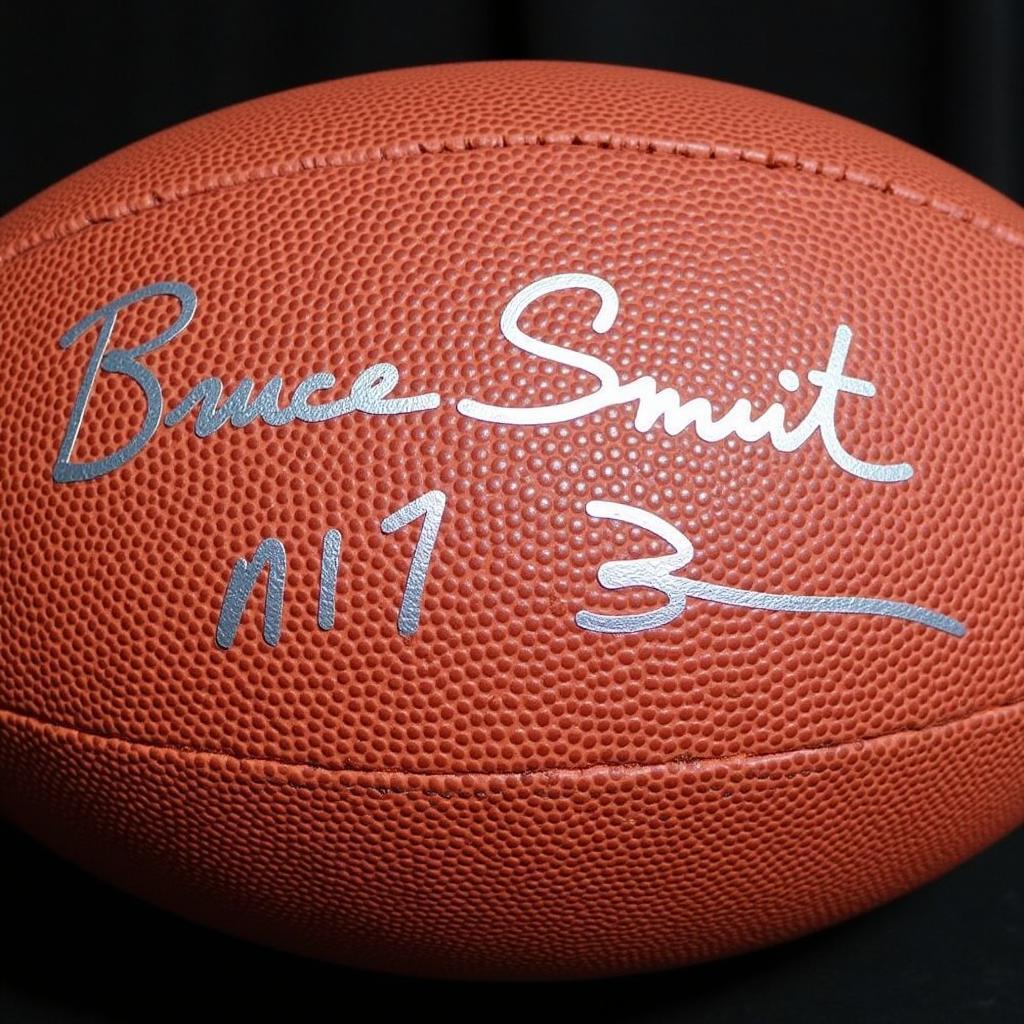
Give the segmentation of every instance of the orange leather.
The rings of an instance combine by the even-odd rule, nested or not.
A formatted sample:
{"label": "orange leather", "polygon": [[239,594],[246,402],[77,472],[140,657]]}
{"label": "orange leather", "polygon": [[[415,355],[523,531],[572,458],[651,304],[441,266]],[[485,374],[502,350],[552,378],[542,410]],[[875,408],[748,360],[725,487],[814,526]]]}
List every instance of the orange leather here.
{"label": "orange leather", "polygon": [[[283,94],[213,114],[141,142],[77,174],[0,220],[0,554],[0,807],[43,841],[118,884],[198,920],[292,950],[374,968],[469,977],[572,977],[658,968],[726,954],[794,936],[885,901],[951,867],[1024,819],[1024,584],[1021,378],[1024,374],[1024,211],[964,174],[875,131],[779,98],[681,76],[600,66],[543,63],[455,65],[365,76]],[[320,423],[229,425],[202,439],[188,422],[162,428],[126,465],[92,480],[56,484],[52,472],[98,332],[61,349],[58,340],[96,309],[142,286],[171,279],[192,286],[199,306],[187,329],[144,359],[171,409],[201,378],[283,380],[283,394],[314,372],[334,373],[340,397],[371,364],[393,363],[401,375],[392,397],[439,393],[439,408],[400,415],[353,413]],[[811,407],[812,387],[786,394],[777,371],[824,371],[837,324],[853,331],[845,373],[874,383],[875,397],[841,395],[835,421],[843,445],[863,461],[912,464],[911,479],[881,484],[845,472],[815,439],[787,454],[768,442],[634,429],[635,404],[604,408],[572,421],[541,426],[491,424],[459,414],[460,398],[507,406],[553,405],[594,392],[594,376],[514,348],[498,329],[504,305],[531,281],[568,272],[596,275],[614,285],[622,306],[609,332],[595,335],[596,295],[578,288],[538,300],[521,319],[527,333],[603,359],[625,382],[646,375],[723,413],[745,397],[757,412],[783,400],[793,423]],[[679,575],[731,588],[783,594],[862,595],[934,609],[965,624],[964,637],[883,616],[762,611],[691,598],[674,622],[642,633],[604,634],[579,628],[576,613],[636,614],[665,605],[652,589],[606,590],[596,577],[602,563],[666,554],[651,532],[587,514],[591,500],[647,508],[691,540],[695,556]],[[261,582],[228,650],[214,641],[231,566],[274,537],[288,556],[280,643],[264,642]],[[146,405],[131,379],[100,373],[73,454],[97,460],[137,434]],[[433,489],[448,499],[426,576],[419,629],[405,637],[395,626],[421,522],[385,534],[381,520]],[[160,296],[122,311],[113,338],[122,348],[154,338],[176,315],[173,301]],[[317,627],[322,537],[331,528],[343,535],[334,628]]]}

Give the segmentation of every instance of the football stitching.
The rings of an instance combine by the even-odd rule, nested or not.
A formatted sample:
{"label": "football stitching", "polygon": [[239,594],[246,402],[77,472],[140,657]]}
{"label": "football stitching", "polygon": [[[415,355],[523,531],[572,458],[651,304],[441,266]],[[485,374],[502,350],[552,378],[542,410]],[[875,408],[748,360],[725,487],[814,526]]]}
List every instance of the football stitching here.
{"label": "football stitching", "polygon": [[[0,720],[6,717],[46,732],[62,733],[110,744],[122,744],[132,749],[202,758],[223,758],[239,763],[338,775],[372,776],[382,779],[481,779],[528,780],[534,777],[581,777],[589,773],[642,774],[673,768],[699,768],[709,765],[730,765],[777,761],[782,759],[831,753],[905,736],[921,735],[966,724],[987,717],[1024,710],[1024,700],[1012,700],[919,727],[907,726],[900,729],[856,739],[774,751],[762,754],[743,754],[720,757],[683,757],[661,762],[597,762],[585,765],[541,768],[518,771],[483,770],[419,772],[402,769],[337,767],[264,756],[254,756],[173,744],[127,738],[48,720],[10,708],[0,707]],[[387,793],[405,793],[421,795],[446,795],[443,791],[416,789],[405,790],[389,784],[349,783],[341,782],[342,788],[366,789]],[[794,768],[790,775],[819,769],[825,766],[806,765]],[[302,785],[294,780],[288,780],[288,785]],[[465,791],[457,791],[454,795],[465,795]]]}
{"label": "football stitching", "polygon": [[153,192],[119,204],[105,213],[83,214],[48,233],[36,233],[11,242],[0,255],[1,264],[47,244],[71,238],[95,226],[116,223],[152,209],[204,195],[213,194],[273,180],[291,178],[316,171],[437,154],[535,146],[583,146],[677,156],[693,159],[730,159],[771,170],[789,169],[811,174],[832,182],[846,182],[881,194],[893,196],[918,207],[931,209],[953,220],[970,225],[1018,249],[1024,249],[1024,236],[1010,227],[937,196],[927,196],[905,186],[826,161],[801,158],[786,150],[744,148],[713,143],[679,142],[589,131],[573,132],[522,133],[408,142],[326,155],[304,157],[249,171],[238,177],[224,177],[209,184],[161,193]]}

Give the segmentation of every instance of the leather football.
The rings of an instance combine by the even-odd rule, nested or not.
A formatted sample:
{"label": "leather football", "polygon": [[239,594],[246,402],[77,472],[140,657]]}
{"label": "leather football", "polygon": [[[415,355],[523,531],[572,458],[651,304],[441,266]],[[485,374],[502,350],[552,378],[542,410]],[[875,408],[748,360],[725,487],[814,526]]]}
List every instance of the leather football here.
{"label": "leather football", "polygon": [[262,943],[359,967],[462,978],[572,978],[659,969],[737,953],[824,927],[900,895],[973,854],[1024,820],[1024,409],[1024,211],[977,181],[894,139],[822,111],[745,89],[666,73],[566,63],[459,64],[369,75],[283,93],[203,117],[125,148],[48,190],[0,220],[0,623],[0,809],[27,832],[105,879],[177,913]]}

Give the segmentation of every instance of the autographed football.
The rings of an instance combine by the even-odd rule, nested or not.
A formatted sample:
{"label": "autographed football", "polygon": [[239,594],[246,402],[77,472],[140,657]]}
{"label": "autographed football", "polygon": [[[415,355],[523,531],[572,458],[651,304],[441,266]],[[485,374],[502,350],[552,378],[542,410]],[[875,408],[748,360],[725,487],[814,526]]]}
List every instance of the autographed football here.
{"label": "autographed football", "polygon": [[112,882],[187,917],[274,946],[361,967],[462,978],[570,978],[649,970],[718,957],[800,935],[886,901],[950,868],[1024,820],[1024,407],[1024,210],[962,173],[879,132],[784,99],[674,74],[564,63],[496,63],[405,69],[304,88],[217,112],[130,146],[52,188],[0,220],[0,623],[0,810],[43,842]]}

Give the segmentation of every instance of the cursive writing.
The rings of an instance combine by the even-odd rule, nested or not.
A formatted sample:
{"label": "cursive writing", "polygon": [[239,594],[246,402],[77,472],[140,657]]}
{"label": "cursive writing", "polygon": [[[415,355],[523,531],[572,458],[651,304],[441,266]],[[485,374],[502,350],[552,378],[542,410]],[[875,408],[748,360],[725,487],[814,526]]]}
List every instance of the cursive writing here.
{"label": "cursive writing", "polygon": [[[586,289],[598,295],[601,304],[591,326],[596,335],[608,332],[617,320],[619,305],[617,291],[606,280],[592,274],[570,273],[545,277],[519,291],[506,306],[499,321],[502,334],[512,345],[535,356],[587,372],[598,381],[597,389],[579,398],[542,406],[510,407],[487,404],[473,399],[463,399],[456,405],[460,414],[474,419],[503,424],[551,424],[572,420],[602,409],[636,403],[634,422],[637,431],[648,432],[660,418],[667,433],[673,437],[692,425],[699,438],[712,444],[733,435],[750,444],[766,437],[777,451],[788,454],[801,448],[816,432],[832,462],[850,474],[869,481],[887,483],[909,480],[914,471],[908,463],[878,464],[860,460],[845,449],[837,434],[835,419],[838,396],[843,393],[869,398],[876,394],[873,383],[843,373],[852,339],[852,329],[841,323],[836,330],[825,370],[810,370],[806,380],[819,391],[810,409],[798,425],[787,429],[785,406],[775,401],[761,414],[754,417],[751,401],[741,397],[721,418],[715,418],[710,400],[699,396],[683,402],[675,388],[658,389],[655,379],[646,375],[624,384],[614,368],[594,355],[534,338],[520,329],[519,322],[526,309],[542,296],[573,289]],[[801,387],[798,375],[790,369],[782,369],[777,376],[784,390],[793,393]]]}
{"label": "cursive writing", "polygon": [[[399,370],[390,363],[377,363],[359,373],[348,394],[330,401],[314,402],[313,397],[335,387],[335,376],[328,372],[314,373],[298,383],[282,406],[283,383],[280,377],[273,377],[256,392],[253,380],[244,378],[225,399],[223,382],[215,376],[199,381],[165,417],[162,385],[154,374],[140,360],[180,335],[194,318],[198,300],[192,287],[178,282],[164,282],[140,288],[104,306],[78,322],[60,340],[60,348],[67,348],[86,332],[98,326],[98,338],[88,362],[52,472],[53,480],[59,483],[88,481],[120,468],[141,451],[162,424],[172,428],[196,410],[195,434],[205,438],[228,424],[238,429],[258,420],[275,428],[295,421],[322,422],[355,412],[377,415],[396,415],[437,408],[441,399],[436,393],[394,398],[389,397],[399,381]],[[98,376],[106,372],[127,377],[141,390],[145,405],[141,423],[135,434],[118,449],[92,461],[73,461],[74,449]],[[174,321],[154,338],[127,348],[111,347],[119,313],[133,305],[158,297],[173,298],[179,306]]]}
{"label": "cursive writing", "polygon": [[[203,439],[227,428],[243,428],[257,421],[271,427],[328,421],[353,413],[388,417],[436,409],[442,400],[437,392],[395,397],[400,372],[392,363],[375,363],[357,374],[346,394],[327,395],[337,387],[334,373],[314,372],[287,390],[281,377],[275,375],[260,386],[246,376],[227,391],[220,376],[205,376],[166,410],[162,384],[145,358],[184,333],[196,314],[198,296],[188,284],[170,281],[139,288],[97,309],[70,328],[58,342],[64,350],[91,331],[97,332],[51,474],[57,483],[87,482],[112,472],[133,459],[162,428],[172,428],[194,416],[194,434]],[[597,336],[609,332],[619,316],[619,296],[610,283],[594,274],[568,273],[546,277],[520,290],[506,305],[500,317],[500,333],[514,346],[534,356],[589,374],[597,385],[580,397],[538,406],[503,406],[462,398],[456,410],[467,418],[502,424],[552,424],[574,420],[600,410],[632,405],[634,429],[647,433],[659,422],[670,437],[690,428],[708,444],[734,437],[749,444],[766,439],[780,453],[793,453],[816,437],[834,465],[860,479],[887,484],[909,479],[914,471],[908,463],[873,463],[854,456],[841,442],[835,421],[839,395],[874,398],[874,383],[845,373],[853,335],[846,323],[837,325],[825,368],[808,370],[805,381],[817,394],[796,426],[787,426],[787,408],[778,400],[757,415],[749,398],[739,398],[719,417],[708,397],[682,398],[674,387],[659,388],[651,375],[624,382],[612,365],[590,353],[530,336],[519,325],[528,308],[542,297],[575,289],[593,292],[601,301],[590,326]],[[689,598],[760,611],[885,616],[962,638],[967,632],[962,622],[921,606],[876,597],[781,594],[725,586],[675,575],[693,561],[694,547],[680,530],[651,512],[611,501],[593,500],[585,505],[588,515],[644,529],[670,545],[670,554],[604,562],[597,571],[597,581],[607,589],[645,588],[664,596],[663,605],[636,613],[609,615],[580,609],[574,617],[578,627],[598,633],[633,633],[666,626],[683,614]],[[240,558],[233,565],[218,620],[216,642],[225,649],[231,646],[259,578],[266,569],[263,636],[271,647],[280,641],[287,555],[279,538],[261,540],[251,559]],[[430,562],[448,499],[444,492],[432,489],[381,520],[381,532],[391,535],[422,519],[397,619],[398,634],[411,637],[418,629]],[[128,378],[141,397],[139,422],[130,439],[92,460],[75,460],[75,448],[99,378],[106,373]],[[342,532],[331,526],[323,536],[317,623],[323,631],[334,627]],[[114,344],[121,312],[156,299],[177,309],[163,329],[135,344]],[[783,390],[793,395],[803,386],[796,371],[783,367],[776,376]]]}
{"label": "cursive writing", "polygon": [[672,554],[646,558],[605,562],[598,570],[598,582],[607,589],[642,587],[659,591],[668,599],[666,604],[654,610],[635,614],[607,615],[584,611],[576,613],[575,621],[581,628],[602,633],[634,633],[667,625],[683,613],[688,597],[751,609],[797,613],[831,613],[873,615],[905,620],[958,637],[966,635],[966,627],[955,619],[919,606],[891,600],[861,597],[776,594],[730,587],[673,575],[692,561],[694,549],[688,538],[675,527],[650,511],[615,502],[592,500],[587,503],[586,510],[591,517],[618,521],[644,529],[658,536],[674,549]]}

